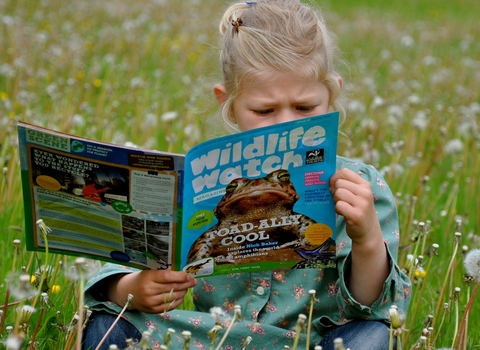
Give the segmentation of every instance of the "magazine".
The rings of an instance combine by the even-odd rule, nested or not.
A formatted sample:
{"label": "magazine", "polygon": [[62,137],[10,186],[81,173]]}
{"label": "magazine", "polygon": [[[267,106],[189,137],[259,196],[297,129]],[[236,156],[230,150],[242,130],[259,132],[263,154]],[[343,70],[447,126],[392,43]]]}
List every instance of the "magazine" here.
{"label": "magazine", "polygon": [[[210,140],[193,147],[186,155],[115,145],[66,134],[21,122],[18,125],[22,183],[25,207],[27,250],[44,251],[48,243],[49,252],[89,257],[141,268],[183,270],[195,277],[276,269],[335,267],[335,219],[334,204],[329,188],[329,179],[335,171],[338,124],[338,112],[247,131]],[[46,236],[42,234],[36,223],[41,218],[52,231]]]}

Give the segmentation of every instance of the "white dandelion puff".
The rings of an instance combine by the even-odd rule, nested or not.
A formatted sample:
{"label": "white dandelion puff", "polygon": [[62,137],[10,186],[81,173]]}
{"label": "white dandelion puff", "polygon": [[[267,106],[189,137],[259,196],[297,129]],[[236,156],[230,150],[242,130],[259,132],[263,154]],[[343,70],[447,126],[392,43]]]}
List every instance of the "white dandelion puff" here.
{"label": "white dandelion puff", "polygon": [[452,139],[446,143],[444,148],[446,153],[451,154],[453,154],[461,152],[463,150],[464,146],[463,142],[459,139]]}
{"label": "white dandelion puff", "polygon": [[472,249],[467,253],[465,258],[464,261],[464,266],[467,273],[470,276],[478,283],[480,283],[480,249]]}
{"label": "white dandelion puff", "polygon": [[174,111],[170,111],[165,113],[159,118],[164,122],[171,121],[177,118],[178,116],[178,112]]}

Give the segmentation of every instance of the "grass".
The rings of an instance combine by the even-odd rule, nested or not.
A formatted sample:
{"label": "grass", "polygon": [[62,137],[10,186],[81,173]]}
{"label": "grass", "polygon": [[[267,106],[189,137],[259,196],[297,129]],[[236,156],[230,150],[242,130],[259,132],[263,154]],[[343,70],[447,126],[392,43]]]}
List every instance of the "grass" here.
{"label": "grass", "polygon": [[[427,315],[434,315],[434,328],[429,338],[431,348],[452,347],[461,314],[474,287],[464,283],[462,261],[466,250],[479,247],[480,207],[479,114],[480,50],[478,18],[480,3],[476,1],[410,0],[399,2],[345,0],[322,2],[327,21],[335,33],[349,67],[341,67],[350,108],[342,128],[347,137],[340,137],[339,154],[370,162],[383,172],[397,199],[401,225],[400,265],[407,269],[415,282],[412,302],[401,337],[405,350],[418,343]],[[143,147],[182,153],[203,139],[213,136],[211,117],[216,110],[211,91],[212,84],[219,81],[216,51],[216,24],[224,6],[213,0],[165,1],[159,0],[119,1],[1,0],[0,5],[0,175],[0,250],[3,256],[0,273],[4,281],[0,287],[0,305],[6,300],[8,278],[16,281],[21,271],[33,276],[45,262],[45,255],[26,252],[21,242],[15,255],[13,239],[23,240],[23,215],[15,124],[20,120],[79,135],[122,144],[128,141]],[[39,349],[63,348],[67,343],[65,334],[77,307],[79,281],[65,276],[64,271],[74,264],[73,258],[51,255],[49,264],[55,273],[49,277],[51,308],[30,315],[28,335],[36,334]],[[477,301],[470,312],[467,349],[479,349],[480,337],[474,326],[480,321],[480,307]],[[13,305],[4,310],[6,317],[1,339],[7,339],[6,327],[17,319]],[[421,265],[411,266],[408,254],[424,256]],[[166,112],[176,112],[177,118],[161,121]],[[21,299],[12,291],[8,301],[13,304]],[[439,245],[438,256],[430,256],[434,242]],[[428,231],[419,222],[428,223]],[[455,232],[462,233],[456,242]]]}

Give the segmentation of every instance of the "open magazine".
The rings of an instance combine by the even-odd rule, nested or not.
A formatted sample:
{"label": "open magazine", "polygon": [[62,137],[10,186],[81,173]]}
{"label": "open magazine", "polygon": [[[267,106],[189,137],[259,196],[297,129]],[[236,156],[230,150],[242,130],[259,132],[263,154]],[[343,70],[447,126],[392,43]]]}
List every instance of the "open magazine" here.
{"label": "open magazine", "polygon": [[25,206],[27,250],[45,251],[46,242],[36,223],[41,218],[51,230],[47,237],[49,252],[85,256],[141,268],[184,270],[194,277],[275,269],[335,267],[335,216],[333,200],[329,188],[329,179],[335,171],[338,124],[338,112],[270,126],[209,140],[194,147],[185,155],[120,146],[74,136],[20,122],[18,126],[22,181]]}

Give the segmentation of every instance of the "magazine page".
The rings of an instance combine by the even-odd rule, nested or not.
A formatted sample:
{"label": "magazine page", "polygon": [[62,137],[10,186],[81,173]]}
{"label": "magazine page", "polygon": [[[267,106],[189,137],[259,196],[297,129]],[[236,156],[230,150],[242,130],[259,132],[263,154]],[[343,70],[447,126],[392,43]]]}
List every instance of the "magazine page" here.
{"label": "magazine page", "polygon": [[329,186],[329,179],[335,172],[338,124],[339,113],[337,112],[252,130],[207,141],[191,149],[186,156],[185,167],[184,208],[181,262],[182,270],[194,276],[203,276],[276,269],[311,268],[335,267],[335,218],[334,205]]}
{"label": "magazine page", "polygon": [[176,231],[181,229],[181,224],[177,222],[181,216],[181,189],[184,155],[150,151],[104,143],[61,133],[23,123],[18,124],[22,179],[26,216],[27,250],[45,250],[45,241],[35,222],[41,218],[51,230],[47,237],[48,249],[57,253],[86,256],[143,268],[165,269],[175,267],[176,253]]}

